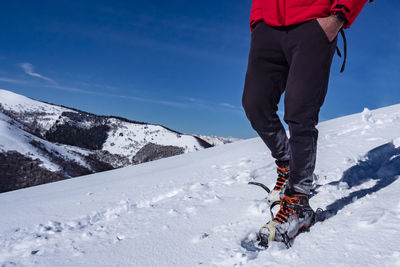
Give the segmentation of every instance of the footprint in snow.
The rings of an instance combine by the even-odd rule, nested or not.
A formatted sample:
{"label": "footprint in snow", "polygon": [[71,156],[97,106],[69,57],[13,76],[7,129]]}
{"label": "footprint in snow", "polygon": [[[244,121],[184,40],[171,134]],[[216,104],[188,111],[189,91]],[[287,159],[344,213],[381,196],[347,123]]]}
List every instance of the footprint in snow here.
{"label": "footprint in snow", "polygon": [[194,207],[187,207],[185,210],[186,213],[191,215],[195,215],[197,213],[197,209]]}
{"label": "footprint in snow", "polygon": [[227,170],[232,168],[232,165],[223,165],[219,167],[223,170]]}
{"label": "footprint in snow", "polygon": [[175,209],[171,209],[168,211],[168,215],[172,216],[176,216],[180,213]]}
{"label": "footprint in snow", "polygon": [[211,203],[223,200],[220,198],[222,197],[217,196],[219,195],[214,195],[214,196],[204,200],[205,203]]}
{"label": "footprint in snow", "polygon": [[239,166],[243,166],[247,165],[252,162],[252,160],[245,158],[243,159],[241,159],[238,165]]}
{"label": "footprint in snow", "polygon": [[213,261],[213,264],[217,266],[241,266],[246,264],[250,261],[256,258],[258,254],[250,253],[245,253],[244,254],[243,249],[236,248],[238,249],[230,250],[228,249],[221,251],[218,257],[219,259]]}
{"label": "footprint in snow", "polygon": [[269,210],[269,207],[267,203],[264,199],[260,199],[262,200],[253,200],[248,208],[248,212],[252,215],[259,216],[265,216]]}
{"label": "footprint in snow", "polygon": [[196,183],[192,185],[188,188],[192,191],[202,191],[211,187],[207,184],[205,183]]}
{"label": "footprint in snow", "polygon": [[0,266],[5,267],[17,266],[17,264],[16,263],[11,261],[6,261],[8,262],[5,262]]}
{"label": "footprint in snow", "polygon": [[202,233],[201,235],[197,236],[192,239],[192,243],[197,243],[203,240],[208,239],[209,236],[211,236],[207,233]]}

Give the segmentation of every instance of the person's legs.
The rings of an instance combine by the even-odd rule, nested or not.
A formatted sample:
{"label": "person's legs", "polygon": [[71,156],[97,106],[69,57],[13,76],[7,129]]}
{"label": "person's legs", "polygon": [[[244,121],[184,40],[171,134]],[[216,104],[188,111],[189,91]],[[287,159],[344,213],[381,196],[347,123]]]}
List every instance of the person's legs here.
{"label": "person's legs", "polygon": [[289,30],[286,36],[284,50],[290,66],[284,102],[285,104],[285,111],[284,120],[289,125],[290,137],[289,141],[290,147],[290,174],[287,189],[289,191],[309,195],[313,180],[313,172],[315,168],[317,145],[318,132],[315,127],[318,122],[318,115],[325,98],[327,90],[332,59],[336,48],[336,38],[333,42],[329,42],[324,32],[316,20],[313,20],[297,26]]}
{"label": "person's legs", "polygon": [[277,165],[283,167],[287,165],[289,161],[289,154],[288,139],[284,128],[277,114],[278,104],[286,85],[287,74],[289,69],[282,48],[282,38],[285,32],[271,27],[262,22],[256,26],[252,33],[251,45],[242,101],[243,106],[247,116],[253,128],[259,135],[270,150],[272,155],[276,160]]}
{"label": "person's legs", "polygon": [[316,20],[284,28],[285,34],[283,40],[283,48],[285,57],[290,67],[288,75],[285,96],[285,111],[284,120],[289,125],[290,137],[289,141],[290,151],[290,166],[289,179],[283,197],[280,202],[280,209],[271,221],[260,228],[259,235],[259,245],[267,247],[270,241],[281,241],[289,246],[291,240],[300,232],[309,228],[313,222],[315,214],[309,203],[309,196],[313,180],[313,172],[315,167],[318,132],[315,127],[318,122],[318,115],[327,91],[330,68],[336,45],[336,40],[330,43]]}

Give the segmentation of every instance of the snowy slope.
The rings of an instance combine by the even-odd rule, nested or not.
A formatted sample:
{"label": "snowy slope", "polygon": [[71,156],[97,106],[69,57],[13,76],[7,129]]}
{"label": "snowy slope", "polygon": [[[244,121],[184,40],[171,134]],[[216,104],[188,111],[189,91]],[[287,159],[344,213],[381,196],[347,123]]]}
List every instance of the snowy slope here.
{"label": "snowy slope", "polygon": [[257,252],[246,251],[240,244],[270,219],[264,200],[265,194],[261,189],[247,185],[249,181],[260,181],[272,186],[276,177],[274,162],[260,139],[251,139],[125,168],[11,192],[0,194],[0,214],[4,215],[0,223],[0,266],[202,266],[400,266],[400,200],[398,196],[400,189],[400,104],[374,111],[365,110],[361,113],[321,123],[317,166],[316,195],[309,200],[313,208],[328,208],[338,213],[331,218],[316,224],[309,233],[303,233],[296,239],[292,248],[288,250],[279,244],[273,244],[267,251]]}
{"label": "snowy slope", "polygon": [[[23,123],[30,124],[34,123],[34,121],[44,130],[49,130],[63,112],[67,111],[74,112],[74,111],[61,107],[37,101],[14,93],[0,88],[0,103],[3,109],[17,114],[21,114],[20,117]],[[36,113],[40,116],[31,116]]]}
{"label": "snowy slope", "polygon": [[[81,165],[89,168],[84,160],[76,153],[71,149],[66,146],[51,143],[41,139],[21,129],[24,127],[6,115],[0,112],[0,131],[1,135],[0,152],[12,151],[16,151],[33,159],[40,159],[42,167],[52,171],[60,171],[60,166],[56,164],[43,154],[43,151],[31,144],[34,141],[41,143],[47,150],[64,158],[69,161],[76,161]],[[84,154],[84,150],[76,147],[74,151]]]}
{"label": "snowy slope", "polygon": [[180,134],[167,129],[161,126],[144,124],[135,124],[117,120],[119,119],[111,118],[107,122],[115,127],[108,132],[108,137],[103,146],[103,150],[109,151],[110,153],[115,154],[123,155],[127,157],[131,157],[137,153],[141,148],[149,142],[161,145],[170,145],[184,147],[185,152],[191,152],[199,150],[203,148],[193,136]]}

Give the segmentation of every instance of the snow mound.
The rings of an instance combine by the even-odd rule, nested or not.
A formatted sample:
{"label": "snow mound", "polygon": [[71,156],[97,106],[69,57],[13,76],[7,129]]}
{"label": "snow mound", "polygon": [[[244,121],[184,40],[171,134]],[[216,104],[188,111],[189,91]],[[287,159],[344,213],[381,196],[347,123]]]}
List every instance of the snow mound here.
{"label": "snow mound", "polygon": [[400,264],[399,246],[400,202],[398,195],[400,188],[400,150],[399,146],[400,130],[400,105],[351,115],[319,124],[320,136],[316,171],[315,194],[309,201],[313,208],[329,209],[333,213],[332,217],[313,226],[310,232],[299,235],[290,250],[275,242],[265,251],[250,251],[242,243],[254,234],[270,217],[265,201],[265,191],[248,185],[248,181],[258,181],[272,187],[276,178],[274,161],[260,139],[251,139],[125,168],[31,188],[0,194],[0,213],[4,215],[0,223],[0,266],[74,266],[241,266],[395,266]]}

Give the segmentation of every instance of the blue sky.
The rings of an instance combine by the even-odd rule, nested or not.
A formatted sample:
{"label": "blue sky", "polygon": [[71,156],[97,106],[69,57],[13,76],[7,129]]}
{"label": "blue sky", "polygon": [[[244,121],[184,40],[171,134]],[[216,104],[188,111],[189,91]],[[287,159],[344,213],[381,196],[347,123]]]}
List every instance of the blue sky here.
{"label": "blue sky", "polygon": [[[0,11],[0,87],[40,100],[72,107],[99,114],[121,116],[134,120],[162,124],[181,132],[247,138],[256,136],[247,120],[241,107],[241,100],[248,55],[250,35],[248,23],[251,4],[251,0],[191,1],[176,0],[130,1],[8,1],[2,4]],[[345,72],[339,75],[341,60],[336,55],[332,68],[330,85],[325,103],[319,117],[324,120],[362,111],[365,106],[371,109],[400,103],[400,25],[399,20],[400,0],[379,0],[372,4],[367,4],[351,29],[347,31],[348,43],[348,60]]]}

